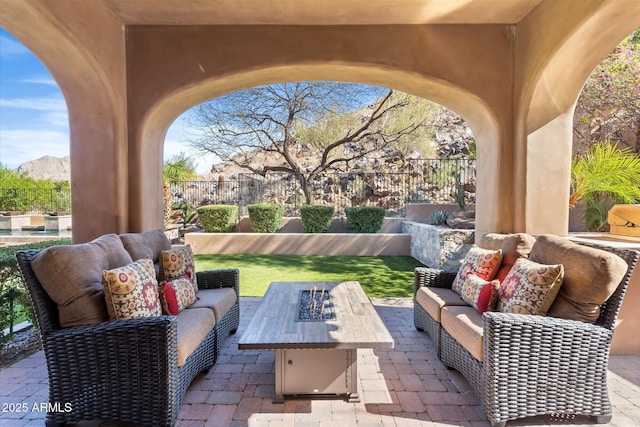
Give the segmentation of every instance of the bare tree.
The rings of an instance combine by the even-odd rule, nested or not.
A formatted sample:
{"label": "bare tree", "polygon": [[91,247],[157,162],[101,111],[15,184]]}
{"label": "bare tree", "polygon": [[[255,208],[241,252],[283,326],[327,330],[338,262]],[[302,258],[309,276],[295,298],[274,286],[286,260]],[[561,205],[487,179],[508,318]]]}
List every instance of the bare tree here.
{"label": "bare tree", "polygon": [[[420,138],[425,126],[425,119],[417,105],[424,100],[389,90],[371,86],[331,82],[298,82],[258,87],[234,93],[202,104],[194,109],[192,120],[203,136],[190,142],[196,149],[214,154],[225,162],[229,162],[254,173],[264,175],[270,172],[286,172],[297,176],[308,205],[312,202],[309,185],[318,175],[326,171],[347,170],[355,160],[374,154],[379,155],[391,144],[402,144]],[[415,108],[416,114],[411,114],[411,108]]]}

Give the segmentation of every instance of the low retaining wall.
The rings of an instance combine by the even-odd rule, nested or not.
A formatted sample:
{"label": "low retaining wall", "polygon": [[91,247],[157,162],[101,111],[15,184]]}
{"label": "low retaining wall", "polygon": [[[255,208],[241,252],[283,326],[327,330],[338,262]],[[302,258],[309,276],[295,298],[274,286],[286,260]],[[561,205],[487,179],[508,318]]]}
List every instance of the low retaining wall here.
{"label": "low retaining wall", "polygon": [[410,221],[403,222],[403,233],[412,235],[411,244],[411,256],[429,267],[451,272],[457,272],[462,261],[473,244],[475,239],[475,230],[452,229],[445,227]]}
{"label": "low retaining wall", "polygon": [[380,256],[411,256],[411,236],[406,234],[394,234],[380,233],[370,234],[348,233],[214,233],[194,232],[185,234],[185,244],[190,245],[194,253],[237,254],[247,253],[258,254],[316,255]]}

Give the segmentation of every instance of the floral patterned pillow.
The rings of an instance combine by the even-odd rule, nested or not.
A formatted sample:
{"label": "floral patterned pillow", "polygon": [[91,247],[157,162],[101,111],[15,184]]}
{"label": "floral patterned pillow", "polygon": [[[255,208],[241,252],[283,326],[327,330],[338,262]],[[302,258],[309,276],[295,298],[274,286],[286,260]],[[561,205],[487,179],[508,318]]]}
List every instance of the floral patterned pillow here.
{"label": "floral patterned pillow", "polygon": [[500,285],[497,311],[524,314],[545,315],[551,306],[557,295],[564,277],[564,269],[562,264],[552,265],[543,265],[524,258],[519,258]]}
{"label": "floral patterned pillow", "polygon": [[468,252],[453,282],[452,289],[457,293],[461,295],[464,282],[468,276],[474,274],[485,280],[490,281],[494,278],[500,266],[502,258],[502,250],[488,250],[477,247],[473,247]]}
{"label": "floral patterned pillow", "polygon": [[103,283],[106,302],[110,320],[131,319],[135,318],[157,316],[162,314],[160,304],[158,290],[158,284],[155,277],[154,263],[151,259],[145,258],[119,268],[103,271]]}
{"label": "floral patterned pillow", "polygon": [[181,311],[194,303],[197,299],[196,293],[192,284],[187,278],[183,277],[166,282],[161,282],[159,285],[159,291],[163,314],[176,315]]}
{"label": "floral patterned pillow", "polygon": [[190,246],[185,246],[183,247],[162,251],[161,256],[161,280],[166,281],[170,281],[181,278],[187,278],[194,288],[194,292],[198,291],[197,281],[195,271],[195,266],[193,254]]}
{"label": "floral patterned pillow", "polygon": [[475,308],[481,314],[487,311],[492,311],[495,309],[498,299],[498,292],[500,284],[498,280],[489,281],[485,280],[474,274],[470,274],[463,283],[461,296],[464,301]]}

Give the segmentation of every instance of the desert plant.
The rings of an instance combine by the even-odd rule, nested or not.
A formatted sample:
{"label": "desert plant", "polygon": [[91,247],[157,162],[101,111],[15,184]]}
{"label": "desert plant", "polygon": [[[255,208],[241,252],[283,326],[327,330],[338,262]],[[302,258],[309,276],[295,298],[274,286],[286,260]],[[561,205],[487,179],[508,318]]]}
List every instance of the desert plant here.
{"label": "desert plant", "polygon": [[303,231],[309,233],[326,233],[330,228],[334,212],[334,208],[331,206],[315,205],[302,205],[300,209]]}
{"label": "desert plant", "polygon": [[238,207],[235,205],[205,205],[197,208],[198,217],[202,226],[206,232],[229,232],[234,230],[236,220],[238,213]]}
{"label": "desert plant", "polygon": [[382,226],[385,214],[385,209],[381,207],[361,206],[359,207],[355,207],[345,208],[345,213],[347,217],[348,225],[349,230],[353,232],[366,233],[375,233],[379,231]]}
{"label": "desert plant", "polygon": [[628,148],[618,149],[617,145],[605,140],[594,144],[587,153],[575,157],[571,166],[571,184],[570,207],[573,208],[579,200],[585,202],[585,211],[583,218],[586,222],[588,231],[603,230],[606,225],[607,208],[614,203],[627,203],[631,204],[640,202],[640,156]]}
{"label": "desert plant", "polygon": [[465,192],[464,185],[462,182],[460,170],[454,171],[455,189],[455,198],[456,202],[462,211],[466,210],[465,209]]}
{"label": "desert plant", "polygon": [[431,215],[430,220],[431,224],[436,225],[440,225],[445,224],[448,216],[448,212],[444,210],[435,210]]}
{"label": "desert plant", "polygon": [[247,205],[251,227],[254,232],[267,233],[275,233],[281,226],[284,209],[282,205],[270,203],[262,203],[258,204]]}

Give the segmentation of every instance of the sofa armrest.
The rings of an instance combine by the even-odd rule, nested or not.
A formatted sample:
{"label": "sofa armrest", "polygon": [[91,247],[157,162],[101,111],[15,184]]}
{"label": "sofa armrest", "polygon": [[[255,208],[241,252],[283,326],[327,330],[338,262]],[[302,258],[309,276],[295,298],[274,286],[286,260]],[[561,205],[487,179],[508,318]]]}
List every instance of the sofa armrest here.
{"label": "sofa armrest", "polygon": [[46,334],[42,338],[49,372],[58,373],[50,378],[51,399],[64,398],[72,394],[92,393],[106,398],[117,388],[122,396],[132,393],[156,396],[158,401],[171,401],[180,380],[178,375],[177,356],[178,330],[176,316],[158,316],[145,318],[104,322],[99,324],[59,329]]}
{"label": "sofa armrest", "polygon": [[442,270],[425,267],[416,267],[414,270],[414,295],[420,287],[425,286],[443,288],[451,288],[457,273],[447,272]]}
{"label": "sofa armrest", "polygon": [[219,269],[217,270],[212,270],[200,271],[196,273],[197,282],[199,289],[211,289],[230,288],[234,288],[238,299],[240,294],[239,287],[239,269]]}
{"label": "sofa armrest", "polygon": [[483,352],[485,369],[488,382],[495,376],[523,377],[523,387],[542,381],[551,383],[572,381],[569,370],[584,372],[584,378],[589,376],[602,377],[607,367],[612,331],[602,327],[583,322],[542,316],[486,312],[483,315]]}

